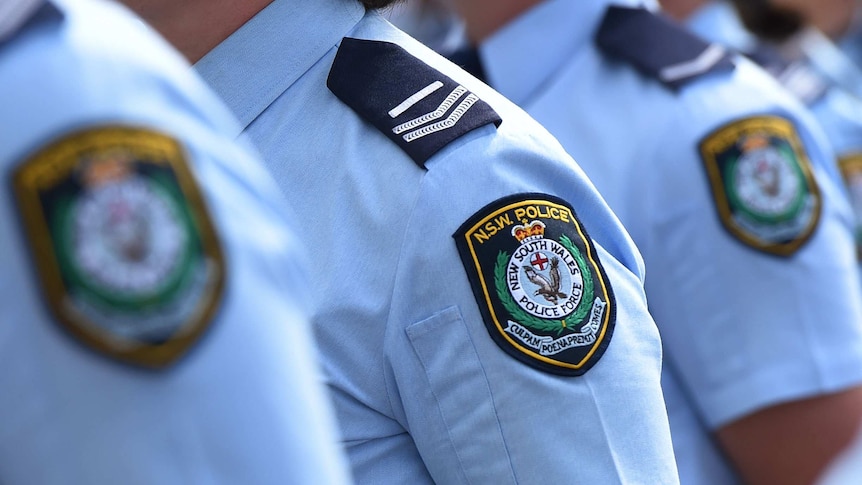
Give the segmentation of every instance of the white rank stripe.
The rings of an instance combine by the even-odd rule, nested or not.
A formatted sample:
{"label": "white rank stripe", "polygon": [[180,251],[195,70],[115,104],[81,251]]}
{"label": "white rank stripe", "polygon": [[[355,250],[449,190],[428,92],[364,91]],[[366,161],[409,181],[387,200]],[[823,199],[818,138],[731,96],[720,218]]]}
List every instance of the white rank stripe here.
{"label": "white rank stripe", "polygon": [[389,116],[394,119],[402,114],[411,107],[443,86],[443,83],[439,81],[435,81],[406,99],[397,106],[388,112]]}
{"label": "white rank stripe", "polygon": [[404,135],[403,138],[408,143],[424,136],[450,128],[456,125],[460,119],[479,99],[477,95],[470,93],[459,105],[445,120],[424,127]]}
{"label": "white rank stripe", "polygon": [[460,97],[469,91],[459,84],[447,97],[439,106],[438,108],[431,112],[397,126],[392,130],[394,134],[399,134],[425,124],[442,117]]}
{"label": "white rank stripe", "polygon": [[666,67],[659,72],[659,76],[662,81],[668,82],[672,82],[696,75],[707,71],[720,61],[725,54],[725,49],[721,46],[712,43],[706,50],[693,60]]}

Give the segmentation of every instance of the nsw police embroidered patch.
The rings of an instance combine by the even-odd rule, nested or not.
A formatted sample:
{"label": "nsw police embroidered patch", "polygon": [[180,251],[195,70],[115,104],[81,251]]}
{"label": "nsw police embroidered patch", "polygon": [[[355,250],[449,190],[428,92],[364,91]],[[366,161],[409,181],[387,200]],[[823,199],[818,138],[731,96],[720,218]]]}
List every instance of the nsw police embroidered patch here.
{"label": "nsw police embroidered patch", "polygon": [[807,242],[817,226],[821,210],[821,197],[807,158],[792,123],[784,118],[764,116],[745,119],[725,125],[705,138],[700,147],[719,216],[725,228],[740,241],[759,250],[776,255],[789,256]]}
{"label": "nsw police embroidered patch", "polygon": [[144,129],[120,127],[102,127],[69,135],[45,148],[25,162],[14,174],[14,189],[49,309],[68,332],[87,347],[129,363],[153,368],[165,366],[183,354],[206,331],[223,290],[225,268],[219,242],[180,145],[170,137]]}
{"label": "nsw police embroidered patch", "polygon": [[612,289],[592,242],[573,210],[565,201],[545,194],[519,194],[497,200],[474,215],[453,235],[491,337],[507,353],[520,361],[543,371],[566,376],[581,376],[600,359],[611,339],[615,323],[615,302]]}

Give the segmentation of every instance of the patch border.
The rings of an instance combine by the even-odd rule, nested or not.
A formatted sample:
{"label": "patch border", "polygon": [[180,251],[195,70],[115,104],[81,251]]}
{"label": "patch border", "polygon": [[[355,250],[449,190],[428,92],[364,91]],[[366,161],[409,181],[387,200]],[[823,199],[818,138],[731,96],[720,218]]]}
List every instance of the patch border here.
{"label": "patch border", "polygon": [[839,167],[842,177],[846,184],[849,180],[849,176],[858,173],[862,173],[862,152],[855,152],[848,155],[841,156],[838,158],[839,162]]}
{"label": "patch border", "polygon": [[[858,216],[856,213],[854,202],[850,188],[850,179],[852,175],[858,174],[862,174],[862,152],[854,152],[847,155],[838,157],[838,163],[843,182],[848,194],[850,205],[853,210],[854,224]],[[857,261],[862,261],[862,228],[854,225],[853,233],[856,250]]]}
{"label": "patch border", "polygon": [[[227,270],[223,251],[203,197],[188,165],[187,156],[180,143],[168,135],[148,128],[122,125],[101,125],[67,133],[28,156],[11,172],[10,176],[21,222],[41,291],[51,313],[60,327],[86,348],[128,364],[154,369],[165,367],[185,355],[210,327],[218,310],[224,293]],[[178,328],[176,337],[157,345],[133,343],[117,338],[89,322],[83,315],[63,304],[67,289],[63,282],[58,260],[51,242],[51,235],[38,194],[42,190],[67,177],[78,166],[77,153],[105,148],[115,148],[124,144],[163,155],[157,160],[149,159],[148,163],[167,165],[173,170],[183,196],[186,200],[199,236],[204,257],[214,264],[210,291],[199,303],[191,319]]]}
{"label": "patch border", "polygon": [[[809,241],[818,226],[822,213],[822,196],[813,174],[810,160],[802,146],[801,141],[793,123],[788,119],[777,116],[754,116],[740,119],[724,124],[704,137],[699,145],[699,151],[707,173],[714,204],[723,227],[735,238],[747,246],[775,256],[788,257],[792,255]],[[733,215],[715,155],[728,146],[724,139],[732,138],[736,140],[745,132],[755,130],[765,131],[784,137],[790,145],[797,159],[798,167],[815,203],[814,214],[802,232],[790,242],[766,244],[751,236],[732,221]]]}
{"label": "patch border", "polygon": [[[467,257],[473,266],[473,271],[467,271],[474,295],[478,299],[477,288],[481,288],[481,297],[484,304],[480,306],[484,326],[498,346],[506,353],[531,367],[557,375],[573,377],[582,376],[598,362],[610,343],[616,324],[616,301],[607,274],[602,266],[597,260],[597,253],[592,240],[573,209],[565,200],[551,195],[539,193],[522,193],[502,197],[484,206],[459,227],[453,236],[456,240],[462,263],[466,265]],[[532,204],[554,206],[565,211],[572,216],[572,222],[586,250],[587,259],[601,284],[602,294],[607,302],[608,308],[603,317],[602,327],[595,343],[578,364],[556,361],[525,348],[505,332],[496,314],[487,285],[484,280],[480,263],[469,235],[488,220],[518,206]],[[489,317],[496,332],[490,332]],[[500,337],[509,345],[501,345]],[[485,213],[492,207],[497,207],[493,211]]]}

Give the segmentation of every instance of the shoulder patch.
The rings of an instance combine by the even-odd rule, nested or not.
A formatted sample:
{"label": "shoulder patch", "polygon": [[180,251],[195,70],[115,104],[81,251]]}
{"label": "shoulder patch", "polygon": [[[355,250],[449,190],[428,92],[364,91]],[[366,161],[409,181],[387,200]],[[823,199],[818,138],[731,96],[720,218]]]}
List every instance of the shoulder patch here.
{"label": "shoulder patch", "polygon": [[849,194],[849,198],[855,217],[855,225],[854,232],[857,250],[857,259],[862,262],[862,153],[855,153],[839,157],[839,167]]}
{"label": "shoulder patch", "polygon": [[673,89],[678,89],[691,81],[711,72],[730,71],[736,68],[730,55],[726,49],[716,44],[711,44],[692,34],[668,19],[642,8],[633,8],[618,6],[609,6],[596,37],[596,44],[609,56],[622,59],[632,64],[644,74],[657,79]]}
{"label": "shoulder patch", "polygon": [[20,166],[13,175],[14,191],[44,295],[55,318],[70,335],[91,349],[125,362],[149,368],[163,367],[179,358],[203,335],[215,313],[224,287],[225,266],[220,245],[200,192],[179,144],[168,136],[144,129],[110,126],[70,134],[39,151]]}
{"label": "shoulder patch", "polygon": [[788,119],[772,116],[763,116],[743,119],[727,124],[707,136],[700,144],[700,150],[721,222],[730,233],[745,244],[767,253],[782,256],[790,256],[807,242],[818,225],[821,211],[821,197],[808,159],[793,125]]}
{"label": "shoulder patch", "polygon": [[349,38],[343,38],[327,80],[327,86],[338,98],[398,145],[421,167],[431,156],[457,138],[477,128],[492,123],[499,125],[502,119],[489,105],[462,86],[393,43]]}
{"label": "shoulder patch", "polygon": [[571,206],[561,199],[546,194],[518,194],[499,199],[478,211],[453,235],[489,333],[497,345],[514,358],[539,370],[565,376],[582,376],[600,359],[610,342],[615,324],[615,301],[612,288],[598,257],[595,246]]}

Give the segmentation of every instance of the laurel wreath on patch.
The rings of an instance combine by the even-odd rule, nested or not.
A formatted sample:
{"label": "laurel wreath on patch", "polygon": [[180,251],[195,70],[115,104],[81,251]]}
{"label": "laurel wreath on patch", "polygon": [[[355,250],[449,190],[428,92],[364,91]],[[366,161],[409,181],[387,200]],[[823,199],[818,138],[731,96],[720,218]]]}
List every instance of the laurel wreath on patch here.
{"label": "laurel wreath on patch", "polygon": [[[561,320],[541,319],[526,312],[513,299],[506,285],[506,270],[510,255],[504,251],[499,251],[495,268],[495,287],[502,304],[515,320],[533,329],[547,332],[556,331],[559,336],[566,328],[571,329],[565,319]],[[567,236],[563,235],[558,242],[574,256],[583,276],[583,292],[581,300],[569,320],[579,322],[590,312],[592,302],[594,298],[594,291],[593,280],[587,270],[587,263],[580,251]]]}

